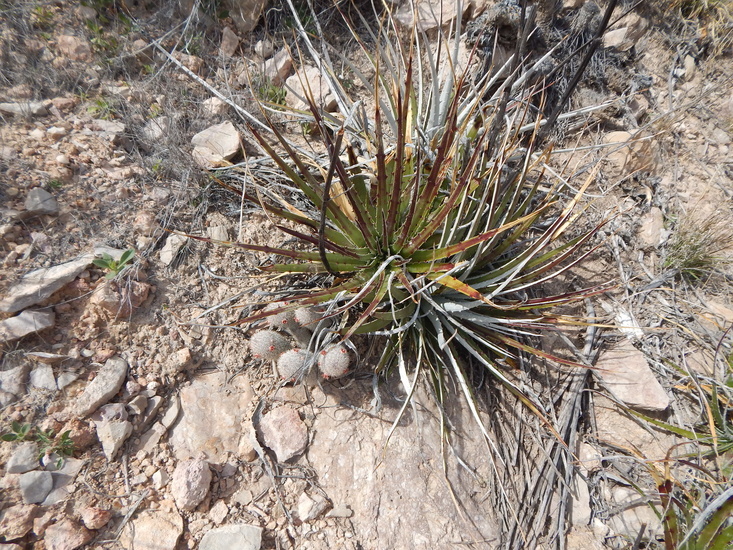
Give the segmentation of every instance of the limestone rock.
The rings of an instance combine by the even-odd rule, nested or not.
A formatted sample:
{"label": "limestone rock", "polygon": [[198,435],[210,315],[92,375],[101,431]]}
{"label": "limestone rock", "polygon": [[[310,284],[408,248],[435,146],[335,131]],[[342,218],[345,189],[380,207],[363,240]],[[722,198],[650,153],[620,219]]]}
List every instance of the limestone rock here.
{"label": "limestone rock", "polygon": [[142,129],[140,135],[142,139],[149,143],[155,143],[160,141],[168,134],[170,127],[170,118],[166,116],[162,116],[157,118],[149,120]]}
{"label": "limestone rock", "polygon": [[267,4],[267,0],[225,0],[224,5],[228,8],[229,14],[233,21],[238,31],[243,34],[247,34],[254,29]]}
{"label": "limestone rock", "polygon": [[59,210],[58,204],[55,198],[47,191],[40,187],[36,187],[29,191],[24,204],[26,209],[26,214],[31,215],[50,215],[57,214]]}
{"label": "limestone rock", "polygon": [[232,57],[236,54],[240,40],[236,33],[228,27],[224,27],[219,50],[221,55],[228,57]]}
{"label": "limestone rock", "polygon": [[219,499],[209,512],[209,517],[216,525],[220,525],[225,519],[229,512],[229,510],[225,502]]}
{"label": "limestone rock", "polygon": [[327,111],[334,111],[337,107],[335,99],[332,95],[326,79],[322,77],[322,75],[318,68],[311,66],[306,66],[287,79],[286,86],[289,91],[286,97],[287,104],[294,109],[309,111],[309,106],[304,100],[311,94],[315,104]]}
{"label": "limestone rock", "polygon": [[103,421],[96,423],[97,435],[102,445],[104,453],[108,461],[112,461],[119,450],[126,440],[132,434],[132,424],[128,421]]}
{"label": "limestone rock", "polygon": [[51,391],[55,391],[58,389],[53,372],[53,368],[49,365],[39,365],[33,369],[30,374],[30,382],[33,387],[40,389]]}
{"label": "limestone rock", "polygon": [[84,391],[76,400],[75,409],[76,414],[83,417],[93,412],[99,407],[109,401],[120,389],[127,375],[128,365],[126,361],[119,357],[113,357],[107,361],[94,379],[87,386]]}
{"label": "limestone rock", "polygon": [[0,343],[9,342],[13,341],[54,326],[55,322],[55,315],[53,311],[35,311],[27,310],[14,317],[0,321]]}
{"label": "limestone rock", "polygon": [[614,395],[628,406],[653,411],[664,411],[669,405],[670,401],[669,397],[649,367],[644,354],[635,348],[629,340],[624,340],[601,355],[596,365],[596,372]]}
{"label": "limestone rock", "polygon": [[51,472],[53,483],[52,489],[42,503],[43,506],[51,506],[66,499],[72,493],[71,488],[73,488],[72,484],[85,462],[83,460],[71,458],[64,458],[61,469]]}
{"label": "limestone rock", "polygon": [[211,116],[219,116],[225,114],[227,111],[228,107],[227,103],[216,97],[212,97],[202,102],[203,110],[204,114]]}
{"label": "limestone rock", "polygon": [[230,121],[226,121],[210,127],[193,136],[191,142],[194,146],[207,149],[214,153],[225,160],[230,160],[239,152],[240,146],[240,135],[234,126]]}
{"label": "limestone rock", "polygon": [[3,509],[0,513],[0,532],[6,541],[11,541],[19,539],[25,536],[33,527],[33,522],[39,510],[39,506],[19,504]]}
{"label": "limestone rock", "polygon": [[20,489],[23,500],[26,504],[33,504],[43,502],[52,489],[53,485],[53,480],[50,472],[44,471],[31,471],[20,475],[19,482]]}
{"label": "limestone rock", "polygon": [[293,67],[293,61],[291,56],[287,49],[283,49],[265,62],[263,68],[263,76],[275,86],[282,86],[285,82]]}
{"label": "limestone rock", "polygon": [[122,534],[121,541],[122,547],[138,550],[174,550],[183,531],[183,520],[177,512],[160,510],[147,510],[142,512],[126,526]]}
{"label": "limestone rock", "polygon": [[93,55],[90,43],[82,38],[67,35],[63,35],[58,38],[57,45],[59,52],[74,61],[89,62],[93,60]]}
{"label": "limestone rock", "polygon": [[259,550],[261,546],[262,532],[262,528],[247,524],[233,524],[212,529],[205,534],[201,540],[199,546],[199,550],[228,550],[236,548],[238,550]]}
{"label": "limestone rock", "polygon": [[[422,0],[416,3],[416,14],[412,3],[405,3],[395,12],[395,19],[403,28],[410,29],[416,26],[419,31],[425,32],[440,28],[450,24],[454,21],[459,14],[457,12],[458,3],[450,0]],[[463,7],[464,14],[470,8],[470,2],[464,2]]]}
{"label": "limestone rock", "polygon": [[605,33],[603,37],[603,47],[612,47],[620,51],[628,51],[644,36],[649,26],[648,20],[644,19],[632,12],[625,16],[617,24],[615,29]]}
{"label": "limestone rock", "polygon": [[24,473],[35,469],[39,467],[39,461],[38,457],[39,453],[38,444],[32,441],[25,441],[16,445],[14,450],[6,465],[6,473]]}
{"label": "limestone rock", "polygon": [[661,209],[653,206],[648,213],[642,217],[642,224],[639,230],[639,237],[642,243],[645,247],[652,248],[658,247],[663,241],[665,232],[664,225],[664,218]]}
{"label": "limestone rock", "polygon": [[164,246],[160,252],[160,258],[162,263],[167,266],[171,265],[182,247],[188,242],[188,238],[181,235],[173,234],[169,235]]}
{"label": "limestone rock", "polygon": [[100,529],[106,525],[112,517],[112,513],[108,510],[95,507],[86,507],[81,510],[81,519],[84,525],[89,529],[95,530]]}
{"label": "limestone rock", "polygon": [[613,131],[605,135],[604,142],[609,146],[604,150],[608,151],[607,157],[609,161],[622,171],[626,173],[640,171],[655,171],[657,164],[657,147],[653,140],[642,132]]}
{"label": "limestone rock", "polygon": [[278,462],[284,462],[300,454],[306,449],[308,442],[308,431],[296,410],[288,406],[281,406],[269,412],[262,417],[261,427],[263,443],[275,452]]}
{"label": "limestone rock", "polygon": [[238,376],[228,382],[225,373],[217,372],[196,378],[190,385],[182,387],[180,394],[180,418],[171,431],[169,440],[176,459],[183,460],[203,455],[211,462],[218,463],[226,461],[228,452],[241,457],[243,447],[249,447],[249,434],[242,427],[246,420],[245,414],[254,395],[245,376]]}
{"label": "limestone rock", "polygon": [[0,104],[0,113],[11,114],[9,115],[32,116],[44,116],[48,114],[48,110],[43,102],[22,102],[20,103],[4,102]]}
{"label": "limestone rock", "polygon": [[25,393],[25,386],[30,369],[30,366],[26,363],[17,367],[4,371],[0,371],[0,390],[12,397],[2,401],[3,407]]}
{"label": "limestone rock", "polygon": [[199,505],[208,494],[212,476],[208,463],[202,460],[192,460],[179,463],[172,476],[171,487],[171,493],[174,498],[179,509],[187,511],[192,511]]}
{"label": "limestone rock", "polygon": [[65,518],[60,521],[46,528],[44,539],[45,545],[47,550],[74,550],[81,547],[94,538],[94,534],[87,529],[69,518]]}
{"label": "limestone rock", "polygon": [[306,493],[302,493],[298,500],[297,510],[299,519],[303,522],[309,522],[319,517],[329,506],[328,501],[320,495],[310,496]]}
{"label": "limestone rock", "polygon": [[48,268],[41,268],[30,272],[8,290],[7,295],[0,303],[0,312],[11,313],[17,312],[44,301],[57,291],[73,280],[83,271],[88,268],[94,258],[94,254],[85,254],[77,259]]}
{"label": "limestone rock", "polygon": [[134,450],[138,452],[141,450],[147,452],[152,452],[156,449],[161,438],[166,432],[166,428],[160,423],[156,422],[140,437],[140,441]]}

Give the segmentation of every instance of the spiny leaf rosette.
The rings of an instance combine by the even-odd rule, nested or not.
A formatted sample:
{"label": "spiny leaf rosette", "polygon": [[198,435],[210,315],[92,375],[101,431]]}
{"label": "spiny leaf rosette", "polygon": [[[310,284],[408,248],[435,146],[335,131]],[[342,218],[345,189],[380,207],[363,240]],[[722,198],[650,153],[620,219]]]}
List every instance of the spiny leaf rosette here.
{"label": "spiny leaf rosette", "polygon": [[[441,38],[437,52],[416,32],[406,45],[395,38],[389,17],[371,46],[361,44],[376,76],[370,80],[345,58],[340,59],[372,94],[362,102],[350,97],[337,77],[329,56],[340,54],[326,46],[316,48],[304,31],[300,36],[320,67],[340,112],[326,113],[309,92],[303,99],[310,109],[289,114],[308,125],[321,147],[318,153],[296,146],[262,108],[270,134],[251,125],[251,132],[282,174],[277,186],[258,186],[256,194],[245,192],[244,199],[260,204],[283,232],[310,246],[307,250],[236,243],[236,247],[275,254],[289,261],[263,266],[267,272],[317,275],[331,284],[288,297],[290,308],[319,305],[331,316],[347,316],[339,335],[345,340],[359,333],[387,338],[378,371],[396,365],[410,397],[421,375],[427,375],[441,400],[446,395],[448,378],[457,382],[478,418],[468,378],[469,364],[480,365],[537,413],[541,413],[502,366],[527,353],[567,363],[532,346],[532,336],[576,320],[552,314],[548,311],[600,292],[599,287],[546,296],[546,284],[584,258],[594,230],[566,237],[579,215],[575,208],[592,177],[583,184],[580,193],[563,201],[562,182],[547,179],[545,167],[550,151],[536,151],[541,119],[536,114],[545,83],[528,77],[537,68],[520,59],[476,80],[457,70],[458,39]],[[265,310],[246,319],[250,322],[273,314]]]}

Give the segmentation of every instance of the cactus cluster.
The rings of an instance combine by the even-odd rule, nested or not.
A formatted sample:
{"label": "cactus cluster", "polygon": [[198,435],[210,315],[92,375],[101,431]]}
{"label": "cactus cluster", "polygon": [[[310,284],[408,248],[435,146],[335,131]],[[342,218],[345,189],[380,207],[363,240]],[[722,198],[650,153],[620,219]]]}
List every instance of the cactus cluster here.
{"label": "cactus cluster", "polygon": [[[312,339],[313,332],[322,329],[323,314],[311,308],[300,307],[294,310],[282,310],[288,306],[287,301],[273,303],[267,306],[264,311],[275,311],[267,317],[269,328],[258,331],[250,338],[250,350],[254,358],[276,362],[277,371],[282,379],[293,382],[313,364],[314,355],[307,349],[312,340],[319,342],[319,338]],[[318,366],[325,379],[339,378],[348,373],[351,363],[351,354],[343,343],[324,347],[318,354]],[[286,331],[297,343],[296,347],[292,346],[290,340],[278,330]]]}

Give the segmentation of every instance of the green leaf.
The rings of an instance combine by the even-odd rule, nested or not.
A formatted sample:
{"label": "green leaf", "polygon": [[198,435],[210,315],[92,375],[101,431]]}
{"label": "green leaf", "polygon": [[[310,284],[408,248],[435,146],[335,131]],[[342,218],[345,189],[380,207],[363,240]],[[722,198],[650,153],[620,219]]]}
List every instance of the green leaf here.
{"label": "green leaf", "polygon": [[118,265],[121,267],[128,263],[133,257],[135,254],[135,250],[131,248],[124,251],[121,256]]}
{"label": "green leaf", "polygon": [[0,436],[0,440],[10,442],[18,440],[18,436],[14,433],[5,433]]}

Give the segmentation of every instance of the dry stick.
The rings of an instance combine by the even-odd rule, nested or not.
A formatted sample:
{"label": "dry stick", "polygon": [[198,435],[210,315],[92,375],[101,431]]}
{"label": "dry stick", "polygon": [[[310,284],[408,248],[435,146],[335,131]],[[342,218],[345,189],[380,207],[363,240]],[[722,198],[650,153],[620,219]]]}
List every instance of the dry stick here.
{"label": "dry stick", "polygon": [[577,71],[571,80],[560,101],[538,134],[538,140],[545,138],[549,134],[572,94],[579,83],[587,66],[601,43],[603,35],[609,23],[612,13],[616,6],[619,0],[610,0],[600,24],[593,39],[590,41],[588,49]]}

